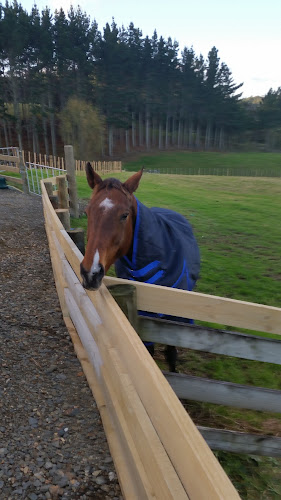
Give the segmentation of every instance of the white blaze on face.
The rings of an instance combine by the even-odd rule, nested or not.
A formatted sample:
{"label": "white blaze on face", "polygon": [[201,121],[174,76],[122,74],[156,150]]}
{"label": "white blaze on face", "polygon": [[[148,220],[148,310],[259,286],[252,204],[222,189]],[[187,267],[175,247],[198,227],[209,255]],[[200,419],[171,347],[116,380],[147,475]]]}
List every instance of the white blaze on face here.
{"label": "white blaze on face", "polygon": [[112,200],[108,198],[106,198],[100,203],[100,207],[106,209],[104,210],[108,210],[114,207],[114,204]]}
{"label": "white blaze on face", "polygon": [[89,273],[91,277],[91,275],[99,272],[101,267],[100,266],[99,261],[100,255],[99,257],[99,252],[100,251],[96,250],[93,261],[90,271]]}

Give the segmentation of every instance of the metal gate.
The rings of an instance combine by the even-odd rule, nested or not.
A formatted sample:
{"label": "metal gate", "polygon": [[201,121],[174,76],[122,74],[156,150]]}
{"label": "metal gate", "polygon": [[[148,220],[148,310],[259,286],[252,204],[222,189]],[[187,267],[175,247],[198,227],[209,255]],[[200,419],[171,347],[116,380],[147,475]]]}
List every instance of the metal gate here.
{"label": "metal gate", "polygon": [[27,183],[29,192],[33,194],[41,196],[40,180],[50,177],[54,177],[60,175],[66,174],[66,170],[54,167],[51,167],[34,163],[26,162],[25,166]]}

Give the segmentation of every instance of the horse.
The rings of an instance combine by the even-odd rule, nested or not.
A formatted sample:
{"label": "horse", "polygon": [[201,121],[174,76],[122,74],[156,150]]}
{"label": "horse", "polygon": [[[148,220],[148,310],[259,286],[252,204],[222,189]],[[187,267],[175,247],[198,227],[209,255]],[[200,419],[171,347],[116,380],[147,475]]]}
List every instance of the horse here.
{"label": "horse", "polygon": [[[198,246],[190,224],[182,215],[170,210],[156,207],[148,208],[137,199],[134,194],[138,187],[143,173],[143,169],[134,174],[123,183],[119,179],[111,178],[103,180],[93,169],[89,162],[86,166],[87,181],[93,192],[89,205],[85,210],[88,218],[86,251],[80,267],[83,287],[90,290],[97,290],[100,286],[103,278],[111,265],[115,264],[116,275],[121,278],[188,290],[192,290],[199,276],[200,264],[200,256]],[[175,346],[167,346],[165,353],[170,371],[176,371],[177,352]],[[153,357],[154,351],[154,343],[144,343]],[[176,318],[159,314],[154,316],[170,319]],[[143,311],[138,314],[153,315]]]}

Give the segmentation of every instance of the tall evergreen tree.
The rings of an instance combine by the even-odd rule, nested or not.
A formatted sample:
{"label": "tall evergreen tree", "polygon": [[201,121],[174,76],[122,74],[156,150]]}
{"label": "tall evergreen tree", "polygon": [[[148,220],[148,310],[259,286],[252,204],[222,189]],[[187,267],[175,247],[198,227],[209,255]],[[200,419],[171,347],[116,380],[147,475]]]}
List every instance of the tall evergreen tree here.
{"label": "tall evergreen tree", "polygon": [[[118,28],[114,18],[110,26],[107,22],[102,35],[95,20],[91,23],[90,18],[79,8],[71,7],[66,16],[63,9],[56,10],[53,16],[47,7],[41,12],[34,6],[29,15],[16,1],[11,4],[7,1],[5,5],[0,4],[0,57],[2,70],[0,84],[3,104],[1,113],[4,135],[9,138],[10,130],[15,129],[21,146],[23,133],[24,141],[37,150],[43,142],[47,153],[52,145],[52,152],[56,155],[59,130],[60,113],[70,98],[78,98],[78,103],[84,100],[98,108],[106,119],[108,134],[108,153],[114,155],[116,139],[121,148],[149,147],[200,147],[205,144],[206,149],[223,145],[224,134],[229,134],[238,129],[240,110],[238,89],[227,66],[220,62],[217,49],[213,46],[205,62],[202,56],[197,57],[192,49],[185,48],[180,59],[178,53],[178,44],[170,38],[166,40],[155,31],[152,36],[143,38],[141,30],[132,23],[127,27]],[[12,113],[15,121],[15,127],[11,117]],[[13,113],[9,112],[12,105]]]}

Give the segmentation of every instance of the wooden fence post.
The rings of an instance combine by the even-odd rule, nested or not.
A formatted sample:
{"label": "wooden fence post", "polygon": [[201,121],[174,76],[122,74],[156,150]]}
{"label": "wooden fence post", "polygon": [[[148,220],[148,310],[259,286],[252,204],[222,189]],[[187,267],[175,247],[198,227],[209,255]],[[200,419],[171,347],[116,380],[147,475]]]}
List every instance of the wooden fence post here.
{"label": "wooden fence post", "polygon": [[125,285],[112,285],[107,288],[123,312],[124,313],[135,330],[138,331],[138,322],[139,324],[138,318],[137,307],[136,288],[132,285]]}
{"label": "wooden fence post", "polygon": [[61,209],[65,209],[69,207],[68,191],[67,188],[66,177],[65,175],[61,175],[56,177],[58,190],[58,198],[59,208]]}
{"label": "wooden fence post", "polygon": [[79,216],[78,201],[76,181],[75,167],[75,163],[73,151],[73,146],[69,145],[64,146],[65,158],[65,167],[67,171],[67,177],[69,189],[69,197],[70,213],[72,217],[78,218]]}
{"label": "wooden fence post", "polygon": [[28,184],[27,180],[27,176],[25,166],[25,164],[23,160],[23,156],[22,151],[19,151],[19,169],[22,181],[23,181],[23,191],[25,194],[29,194]]}
{"label": "wooden fence post", "polygon": [[62,209],[60,208],[56,210],[55,211],[57,215],[64,227],[66,231],[69,231],[70,229],[70,217],[69,210],[64,208]]}
{"label": "wooden fence post", "polygon": [[52,205],[54,209],[58,209],[59,207],[58,200],[58,196],[53,195],[53,185],[51,181],[49,181],[45,180],[44,183],[46,190]]}
{"label": "wooden fence post", "polygon": [[82,254],[85,255],[85,247],[84,234],[84,230],[81,228],[70,228],[67,232]]}

